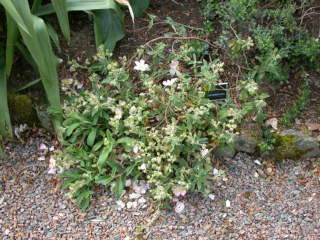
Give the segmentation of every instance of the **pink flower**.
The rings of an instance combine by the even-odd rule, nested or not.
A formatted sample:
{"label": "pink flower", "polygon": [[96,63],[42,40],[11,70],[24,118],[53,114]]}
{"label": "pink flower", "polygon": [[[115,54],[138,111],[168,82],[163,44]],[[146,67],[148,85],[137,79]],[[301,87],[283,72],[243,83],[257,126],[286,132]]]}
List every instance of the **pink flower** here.
{"label": "pink flower", "polygon": [[180,75],[181,77],[181,72],[179,70],[179,61],[172,61],[170,65],[170,74],[171,76],[175,76],[175,75],[179,77]]}
{"label": "pink flower", "polygon": [[56,175],[54,174],[56,174],[56,170],[55,167],[49,167],[48,174]]}
{"label": "pink flower", "polygon": [[49,167],[48,174],[52,174],[55,175],[57,171],[56,168],[56,160],[54,158],[50,158],[49,163]]}
{"label": "pink flower", "polygon": [[182,213],[185,208],[185,206],[183,202],[176,202],[175,211],[177,213]]}
{"label": "pink flower", "polygon": [[39,149],[40,150],[47,150],[48,148],[45,144],[41,143]]}
{"label": "pink flower", "polygon": [[173,189],[173,194],[177,197],[181,196],[185,196],[187,192],[185,188],[180,186],[178,186]]}

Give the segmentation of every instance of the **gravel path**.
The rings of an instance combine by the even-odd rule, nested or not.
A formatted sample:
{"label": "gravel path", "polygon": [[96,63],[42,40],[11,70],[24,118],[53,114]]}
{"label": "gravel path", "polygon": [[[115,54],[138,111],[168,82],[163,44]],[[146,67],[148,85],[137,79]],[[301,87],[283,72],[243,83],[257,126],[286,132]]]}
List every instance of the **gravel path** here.
{"label": "gravel path", "polygon": [[[263,239],[279,239],[316,240],[320,239],[320,163],[316,161],[285,161],[283,165],[278,166],[270,162],[259,160],[244,154],[239,154],[233,159],[227,160],[220,164],[219,168],[225,170],[227,179],[217,182],[214,186],[214,199],[206,199],[195,194],[188,194],[183,200],[186,208],[180,215],[171,210],[158,211],[147,196],[142,196],[139,204],[129,209],[125,207],[120,210],[116,200],[107,191],[101,190],[94,199],[89,210],[85,213],[80,212],[73,204],[58,188],[59,183],[54,177],[46,175],[47,167],[47,161],[39,161],[39,144],[46,140],[42,138],[32,138],[25,144],[11,144],[6,148],[7,152],[11,152],[9,161],[0,160],[0,180],[2,184],[0,190],[0,239],[99,239],[122,240],[134,239],[171,240],[190,239],[195,240],[228,239],[242,239],[246,240]],[[131,200],[128,193],[122,200],[126,203]],[[230,200],[230,207],[226,207],[226,200]]]}

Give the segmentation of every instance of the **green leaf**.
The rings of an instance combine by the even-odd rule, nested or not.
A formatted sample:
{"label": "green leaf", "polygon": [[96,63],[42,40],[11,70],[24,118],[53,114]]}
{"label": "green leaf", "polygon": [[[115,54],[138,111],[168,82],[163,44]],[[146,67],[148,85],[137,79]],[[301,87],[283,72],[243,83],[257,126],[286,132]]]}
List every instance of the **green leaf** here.
{"label": "green leaf", "polygon": [[125,181],[123,177],[122,177],[118,179],[115,184],[114,191],[115,194],[118,198],[124,193]]}
{"label": "green leaf", "polygon": [[16,93],[20,91],[24,90],[42,81],[41,80],[39,77],[38,79],[36,79],[27,83],[20,87],[16,89],[10,90],[15,93]]}
{"label": "green leaf", "polygon": [[94,27],[96,44],[97,48],[101,45],[104,45],[105,48],[111,51],[115,48],[117,41],[121,40],[125,35],[122,23],[121,18],[115,9],[106,9],[104,10],[96,10],[94,13]]}
{"label": "green leaf", "polygon": [[23,57],[30,65],[35,71],[38,71],[37,65],[33,58],[32,57],[30,53],[23,43],[21,42],[23,41],[17,41],[16,46],[19,51]]}
{"label": "green leaf", "polygon": [[[113,0],[66,0],[66,6],[68,11],[88,11],[102,9],[106,9],[113,8],[115,4]],[[39,10],[35,13],[37,16],[41,16],[51,14],[55,12],[53,5],[51,3],[49,4],[43,5],[43,6],[39,8]]]}
{"label": "green leaf", "polygon": [[67,128],[66,132],[66,136],[69,137],[77,127],[79,127],[81,123],[79,122],[75,122],[77,123],[74,123]]}
{"label": "green leaf", "polygon": [[95,183],[99,184],[106,185],[110,184],[114,179],[114,176],[108,176],[110,177],[104,176],[102,177],[96,177],[95,182]]}
{"label": "green leaf", "polygon": [[76,203],[79,207],[80,206],[82,211],[86,210],[89,206],[90,200],[94,192],[92,191],[87,187],[83,187],[81,190],[77,190],[80,192],[76,197],[77,200]]}
{"label": "green leaf", "polygon": [[101,148],[103,144],[103,141],[101,141],[97,142],[92,148],[92,151],[95,152]]}
{"label": "green leaf", "polygon": [[6,44],[6,75],[9,76],[10,76],[11,71],[13,63],[14,57],[14,51],[18,36],[18,28],[16,23],[8,13],[7,11],[6,13],[6,21],[7,19],[6,25],[7,29]]}
{"label": "green leaf", "polygon": [[47,22],[46,25],[47,23],[47,27],[48,33],[51,39],[55,45],[59,52],[61,52],[60,41],[59,42],[59,37],[56,31],[51,24]]}
{"label": "green leaf", "polygon": [[0,135],[4,135],[5,136],[9,135],[12,136],[12,128],[9,111],[8,107],[7,96],[7,83],[6,72],[4,58],[4,52],[3,47],[2,49],[0,45],[0,110],[1,114],[0,119]]}
{"label": "green leaf", "polygon": [[143,13],[148,7],[150,2],[149,0],[131,0],[130,3],[130,4],[132,7],[134,14],[136,17],[140,17]]}
{"label": "green leaf", "polygon": [[97,128],[93,128],[87,138],[87,145],[89,146],[93,146],[93,145],[95,141],[97,130]]}
{"label": "green leaf", "polygon": [[130,145],[135,142],[136,142],[136,140],[132,138],[128,137],[124,137],[122,138],[121,138],[117,140],[117,144],[123,144]]}
{"label": "green leaf", "polygon": [[111,144],[107,145],[109,146],[104,147],[104,148],[101,153],[98,160],[97,164],[98,166],[99,171],[100,173],[106,164],[108,157],[111,152],[113,148],[113,145]]}
{"label": "green leaf", "polygon": [[67,5],[66,0],[53,0],[52,3],[58,18],[59,24],[63,34],[67,40],[70,40],[70,33],[69,22]]}
{"label": "green leaf", "polygon": [[[17,3],[13,0],[14,1],[4,0],[0,0],[0,3],[3,5],[5,9],[15,21],[19,26],[26,34],[30,34],[28,27],[26,24],[24,17],[18,10],[17,5]],[[24,7],[28,6],[25,0],[21,0],[20,4],[19,2],[18,4],[19,8],[23,10]]]}
{"label": "green leaf", "polygon": [[112,168],[113,171],[114,169],[117,173],[122,172],[123,172],[122,166],[115,160],[116,156],[115,153],[112,152],[109,156],[108,160],[106,162],[108,166]]}

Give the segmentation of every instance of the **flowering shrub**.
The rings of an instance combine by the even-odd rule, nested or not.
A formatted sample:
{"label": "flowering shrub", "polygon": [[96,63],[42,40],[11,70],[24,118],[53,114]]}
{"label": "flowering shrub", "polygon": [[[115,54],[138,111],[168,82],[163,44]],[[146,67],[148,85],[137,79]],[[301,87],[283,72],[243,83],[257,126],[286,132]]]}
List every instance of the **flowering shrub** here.
{"label": "flowering shrub", "polygon": [[69,195],[77,199],[77,203],[84,208],[88,207],[90,198],[93,193],[92,187],[97,184],[107,185],[119,197],[125,192],[126,182],[133,180],[145,180],[149,186],[152,197],[159,202],[176,197],[184,196],[189,192],[199,192],[210,195],[209,186],[216,177],[211,164],[211,150],[219,144],[230,143],[237,131],[237,124],[245,117],[255,118],[256,113],[260,114],[265,104],[263,100],[266,96],[259,94],[257,86],[252,80],[244,81],[237,88],[241,93],[242,109],[229,98],[225,101],[215,102],[206,97],[207,92],[213,90],[220,81],[219,75],[223,70],[223,63],[217,59],[211,62],[203,60],[195,61],[190,59],[186,51],[164,55],[165,44],[160,44],[151,51],[139,49],[134,68],[129,72],[127,59],[123,58],[119,63],[110,59],[108,54],[101,52],[94,58],[94,63],[87,66],[91,74],[90,81],[92,85],[90,89],[79,89],[77,81],[68,81],[71,85],[65,86],[66,100],[64,108],[64,128],[65,148],[63,153],[57,152],[55,158],[60,160],[56,163],[66,171],[60,176],[65,178],[64,187],[70,190]]}

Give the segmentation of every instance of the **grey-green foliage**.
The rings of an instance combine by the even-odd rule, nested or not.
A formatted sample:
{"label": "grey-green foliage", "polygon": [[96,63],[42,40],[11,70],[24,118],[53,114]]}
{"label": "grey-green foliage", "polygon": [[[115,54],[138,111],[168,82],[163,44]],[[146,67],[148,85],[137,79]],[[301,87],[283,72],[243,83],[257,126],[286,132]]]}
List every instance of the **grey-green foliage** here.
{"label": "grey-green foliage", "polygon": [[[65,87],[67,98],[64,110],[64,151],[55,155],[65,173],[61,175],[65,181],[64,187],[69,190],[69,195],[77,200],[79,205],[86,208],[93,193],[93,186],[99,184],[109,186],[117,196],[121,196],[125,187],[124,182],[129,179],[147,180],[152,197],[157,201],[161,202],[173,197],[173,190],[177,185],[188,191],[208,194],[213,176],[210,156],[209,152],[220,143],[231,143],[238,124],[244,118],[261,118],[262,111],[266,104],[264,100],[267,96],[258,92],[257,84],[251,78],[237,86],[242,103],[241,107],[234,104],[231,98],[221,102],[216,102],[208,99],[205,93],[215,89],[216,83],[220,81],[220,74],[223,70],[223,63],[217,59],[210,61],[203,60],[195,61],[189,57],[193,50],[184,44],[173,54],[167,54],[167,46],[161,42],[151,50],[139,49],[133,74],[128,68],[128,63],[125,58],[118,62],[112,61],[104,51],[95,56],[93,65],[89,65],[91,89],[77,90],[74,82],[67,82]],[[175,77],[170,74],[171,69],[175,70]]]}
{"label": "grey-green foliage", "polygon": [[[228,49],[231,56],[236,56],[238,60],[242,58],[244,63],[247,67],[252,68],[252,73],[258,81],[266,80],[284,83],[289,82],[289,75],[291,71],[304,68],[314,69],[319,66],[320,54],[320,45],[317,39],[310,35],[305,28],[300,25],[300,19],[295,17],[302,8],[302,5],[305,9],[310,2],[302,1],[272,1],[272,4],[262,0],[244,0],[238,1],[230,0],[226,1],[214,0],[209,0],[205,2],[203,12],[207,19],[207,28],[212,29],[213,27],[212,18],[210,21],[210,14],[214,16],[220,22],[222,29],[221,28],[220,42]],[[242,47],[250,37],[253,41],[253,47],[246,49]]]}

